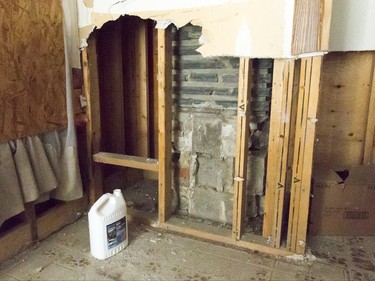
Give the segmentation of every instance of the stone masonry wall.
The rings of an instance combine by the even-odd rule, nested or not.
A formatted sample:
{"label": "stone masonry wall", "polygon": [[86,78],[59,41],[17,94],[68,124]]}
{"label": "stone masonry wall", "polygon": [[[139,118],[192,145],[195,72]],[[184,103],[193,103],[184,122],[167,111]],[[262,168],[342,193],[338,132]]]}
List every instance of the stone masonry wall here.
{"label": "stone masonry wall", "polygon": [[[217,57],[203,58],[196,50],[200,45],[201,27],[188,25],[174,32],[173,49],[173,138],[174,148],[180,152],[180,159],[174,163],[174,186],[179,198],[179,213],[203,219],[208,219],[216,222],[232,224],[234,158],[235,154],[237,100],[238,90],[238,75],[239,59],[231,57]],[[270,91],[267,87],[270,77],[268,68],[272,64],[272,60],[261,60],[253,62],[257,73],[254,78],[258,86],[254,87],[253,92],[255,96],[251,105],[252,111],[251,119],[253,131],[259,128],[258,124],[264,124],[268,117]],[[257,137],[252,137],[255,146],[260,147],[261,140]],[[262,135],[259,130],[258,135]]]}

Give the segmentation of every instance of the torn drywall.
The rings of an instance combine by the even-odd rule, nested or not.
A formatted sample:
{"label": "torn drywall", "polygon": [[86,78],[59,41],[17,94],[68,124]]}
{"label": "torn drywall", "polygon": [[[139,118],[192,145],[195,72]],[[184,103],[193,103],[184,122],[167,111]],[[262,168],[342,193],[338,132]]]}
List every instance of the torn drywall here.
{"label": "torn drywall", "polygon": [[100,28],[105,22],[116,19],[122,15],[131,15],[138,16],[144,19],[152,19],[158,22],[163,22],[164,26],[166,22],[172,23],[179,28],[189,23],[202,26],[202,35],[205,43],[197,50],[204,56],[231,56],[254,57],[269,57],[276,58],[291,57],[291,46],[294,10],[294,0],[265,0],[261,1],[247,0],[211,0],[207,1],[193,0],[176,1],[172,0],[134,0],[120,1],[116,0],[104,1],[96,0],[90,1],[78,0],[79,22],[81,45],[84,46],[89,35],[95,27]]}

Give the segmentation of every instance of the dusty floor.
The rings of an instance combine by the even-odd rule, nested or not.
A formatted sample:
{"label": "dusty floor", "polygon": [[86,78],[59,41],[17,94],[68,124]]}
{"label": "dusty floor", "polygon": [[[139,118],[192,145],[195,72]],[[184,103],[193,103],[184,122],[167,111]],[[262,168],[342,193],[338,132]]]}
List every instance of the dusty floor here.
{"label": "dusty floor", "polygon": [[254,281],[287,280],[317,281],[322,280],[375,280],[374,266],[375,262],[375,237],[366,238],[362,237],[354,238],[313,238],[311,243],[316,260],[298,262],[287,259],[279,259],[225,247],[184,237],[143,226],[130,225],[130,245],[120,253],[105,261],[99,261],[90,256],[88,235],[87,216],[74,223],[15,258],[4,263],[0,267],[0,280],[195,280],[199,281],[218,280],[250,280]]}

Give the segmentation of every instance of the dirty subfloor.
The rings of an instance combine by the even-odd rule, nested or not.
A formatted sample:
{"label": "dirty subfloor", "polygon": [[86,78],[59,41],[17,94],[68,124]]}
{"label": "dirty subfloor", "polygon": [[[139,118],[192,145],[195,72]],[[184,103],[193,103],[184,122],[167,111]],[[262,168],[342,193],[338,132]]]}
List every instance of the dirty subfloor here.
{"label": "dirty subfloor", "polygon": [[314,237],[311,241],[312,252],[316,259],[311,256],[309,260],[299,261],[282,258],[277,258],[240,250],[184,237],[171,233],[162,232],[156,229],[140,225],[129,225],[130,244],[127,248],[118,254],[104,261],[97,260],[90,255],[87,216],[54,234],[44,241],[16,257],[3,263],[0,267],[0,280],[194,280],[198,281],[219,280],[250,280],[254,281],[287,280],[317,281],[330,280],[349,280],[354,281],[375,280],[375,237],[330,237],[320,238]]}

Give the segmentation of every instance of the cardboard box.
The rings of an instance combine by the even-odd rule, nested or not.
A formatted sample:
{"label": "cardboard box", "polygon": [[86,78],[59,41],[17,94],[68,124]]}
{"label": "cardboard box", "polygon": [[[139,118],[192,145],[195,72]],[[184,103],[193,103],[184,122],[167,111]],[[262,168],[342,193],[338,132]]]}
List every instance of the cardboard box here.
{"label": "cardboard box", "polygon": [[337,236],[352,235],[356,236],[365,235],[375,235],[375,165],[369,165],[367,166],[357,166],[345,171],[336,171],[322,168],[314,169],[313,176],[313,197],[311,202],[310,221],[310,233],[314,235],[339,235]]}

